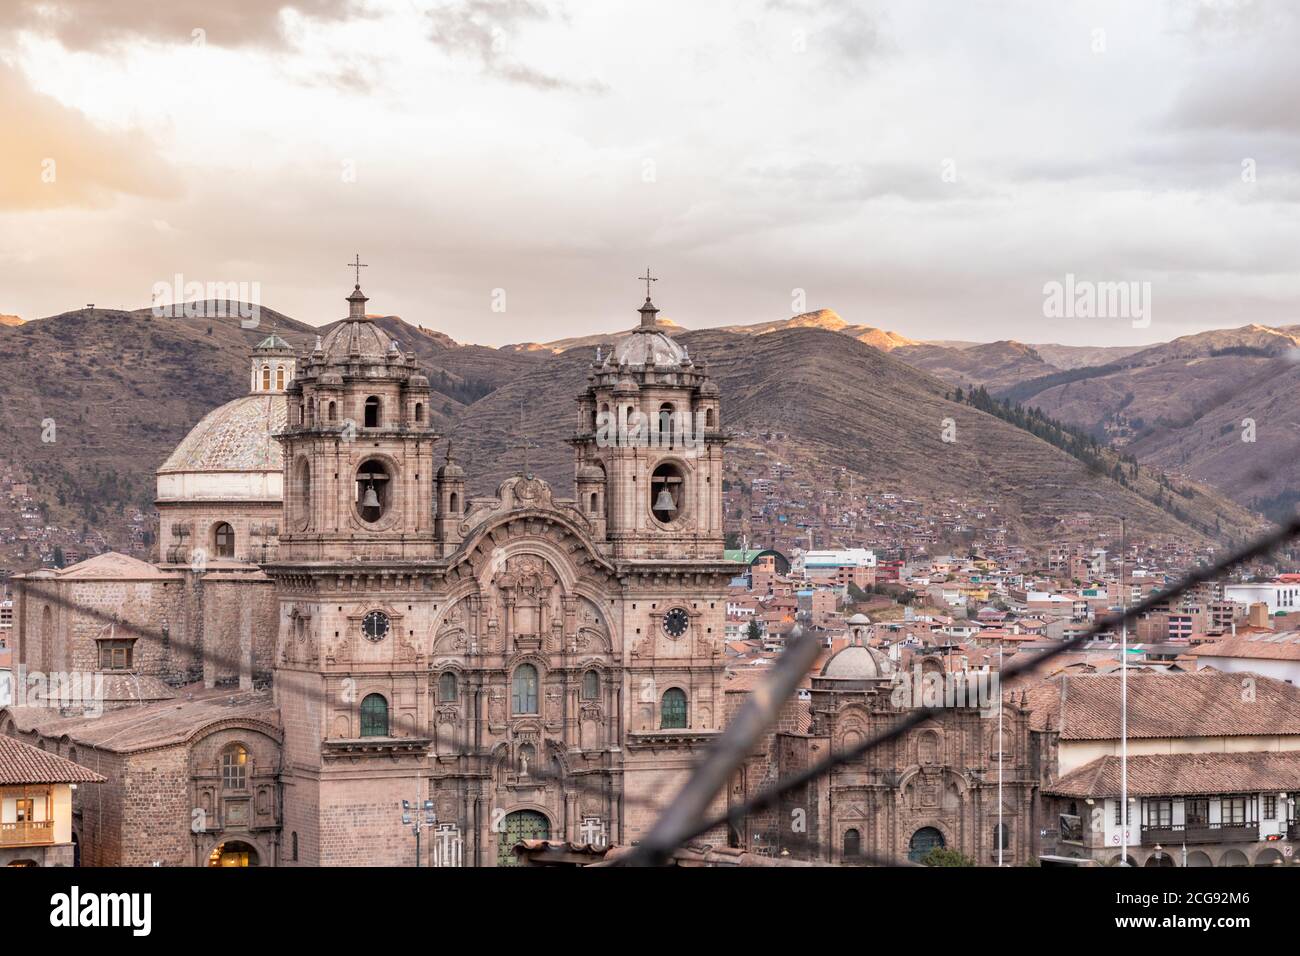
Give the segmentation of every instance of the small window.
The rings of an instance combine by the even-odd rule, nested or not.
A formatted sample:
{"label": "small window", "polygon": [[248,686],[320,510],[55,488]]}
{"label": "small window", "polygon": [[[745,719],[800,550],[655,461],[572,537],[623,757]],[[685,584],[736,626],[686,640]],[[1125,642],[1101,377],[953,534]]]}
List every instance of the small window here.
{"label": "small window", "polygon": [[1277,817],[1277,796],[1273,794],[1266,794],[1262,796],[1262,815],[1265,820],[1275,820]]}
{"label": "small window", "polygon": [[664,693],[661,702],[661,729],[683,729],[687,727],[687,700],[685,692],[677,688],[671,688]]}
{"label": "small window", "polygon": [[595,700],[599,698],[600,694],[600,674],[594,670],[589,670],[584,673],[581,688],[581,698],[585,700]]}
{"label": "small window", "polygon": [[512,702],[513,712],[517,714],[538,714],[538,671],[532,664],[524,664],[515,669],[513,680]]}
{"label": "small window", "polygon": [[381,694],[369,694],[362,700],[360,711],[360,733],[362,737],[386,737],[389,733],[389,716],[387,700]]}
{"label": "small window", "polygon": [[1246,810],[1246,799],[1242,797],[1226,797],[1221,800],[1221,810],[1222,824],[1240,826],[1245,824]]}
{"label": "small window", "polygon": [[236,744],[224,749],[222,756],[222,774],[223,788],[230,790],[245,790],[248,784],[246,780],[248,752],[242,745]]}
{"label": "small window", "polygon": [[269,366],[263,366],[262,371],[262,391],[269,391],[271,387],[271,371]]}
{"label": "small window", "polygon": [[291,860],[294,862],[298,862],[299,858],[299,844],[297,831],[291,833]]}
{"label": "small window", "polygon": [[235,551],[235,535],[232,527],[228,523],[222,522],[216,525],[214,531],[215,555],[220,558],[233,558]]}
{"label": "small window", "polygon": [[99,642],[99,666],[101,670],[130,670],[133,664],[133,639],[125,640],[107,640]]}
{"label": "small window", "polygon": [[336,402],[330,401],[327,406],[328,420],[331,422],[336,421],[337,415],[337,410]]}
{"label": "small window", "polygon": [[859,858],[861,854],[861,841],[860,832],[856,829],[851,828],[845,832],[843,840],[843,856],[847,859],[852,859]]}
{"label": "small window", "polygon": [[414,408],[414,419],[416,423],[423,423],[423,407],[422,403],[415,403]]}
{"label": "small window", "polygon": [[380,419],[381,403],[380,399],[374,395],[366,399],[364,407],[364,427],[373,428],[379,426]]}
{"label": "small window", "polygon": [[285,386],[285,370],[283,366],[277,366],[276,373],[276,390],[283,390]]}
{"label": "small window", "polygon": [[438,688],[438,698],[440,702],[453,702],[457,700],[458,695],[457,678],[455,673],[449,671],[444,673],[439,677]]}
{"label": "small window", "polygon": [[1007,824],[996,824],[993,829],[993,843],[994,849],[1000,849],[1005,850],[1010,848],[1009,831]]}
{"label": "small window", "polygon": [[1208,798],[1189,798],[1185,802],[1186,825],[1191,826],[1208,826],[1209,820],[1209,803]]}

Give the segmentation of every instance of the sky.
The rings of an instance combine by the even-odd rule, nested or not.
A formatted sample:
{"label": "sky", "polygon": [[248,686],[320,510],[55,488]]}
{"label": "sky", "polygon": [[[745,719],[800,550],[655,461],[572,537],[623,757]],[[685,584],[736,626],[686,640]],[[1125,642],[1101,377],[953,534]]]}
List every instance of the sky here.
{"label": "sky", "polygon": [[[246,283],[263,305],[316,325],[344,316],[357,252],[369,307],[477,344],[546,341],[633,326],[645,290],[635,277],[651,267],[660,314],[690,328],[767,321],[819,308],[912,338],[1106,345],[1154,342],[1213,327],[1300,324],[1300,109],[1300,5],[1283,2],[1044,2],[784,0],[561,2],[538,0],[245,0],[4,0],[0,15],[0,312],[32,319],[83,307],[145,308],[159,282]],[[1045,308],[1047,286],[1071,283],[1136,283],[1146,307],[1141,317]]]}

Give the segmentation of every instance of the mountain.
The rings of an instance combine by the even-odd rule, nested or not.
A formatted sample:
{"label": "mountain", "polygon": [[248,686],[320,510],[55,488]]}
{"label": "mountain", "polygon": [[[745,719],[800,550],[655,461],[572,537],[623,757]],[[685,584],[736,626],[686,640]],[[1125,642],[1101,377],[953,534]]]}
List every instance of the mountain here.
{"label": "mountain", "polygon": [[[1241,531],[1254,521],[1250,513],[1187,481],[1177,483],[1178,500],[1152,472],[1127,473],[1109,450],[1070,454],[1075,438],[1045,440],[1001,415],[950,400],[951,387],[897,357],[910,345],[884,351],[859,340],[825,312],[736,331],[717,329],[678,333],[695,358],[706,359],[724,394],[724,420],[734,435],[728,471],[741,476],[777,454],[813,487],[843,469],[864,482],[941,508],[950,497],[986,499],[1004,515],[1014,534],[1041,541],[1065,516],[1087,511],[1106,523],[1124,515],[1147,532],[1202,539],[1219,529]],[[33,498],[49,512],[48,523],[66,528],[101,527],[114,543],[127,534],[131,510],[150,511],[154,470],[205,412],[246,392],[249,349],[273,330],[304,352],[325,332],[263,307],[257,329],[242,328],[238,318],[156,317],[148,310],[83,309],[15,326],[0,326],[0,347],[8,359],[0,376],[0,427],[9,440],[0,450],[0,473],[32,484]],[[573,431],[576,393],[584,386],[593,355],[584,348],[525,350],[465,345],[394,315],[373,318],[418,357],[431,379],[433,424],[453,439],[478,492],[487,492],[525,462],[567,494],[573,483],[570,450],[563,440]],[[1034,363],[1033,350],[995,342],[1027,363]],[[957,442],[944,443],[940,433],[949,418],[956,426]],[[1178,448],[1152,448],[1151,455],[1178,459]],[[41,440],[47,422],[54,422],[53,442]]]}
{"label": "mountain", "polygon": [[918,344],[897,348],[896,357],[912,366],[926,371],[955,386],[983,385],[994,390],[1044,375],[1057,370],[1045,361],[1035,348],[1015,341],[1006,340],[990,343],[969,345],[958,348],[929,344]]}
{"label": "mountain", "polygon": [[[1201,538],[1215,529],[1247,529],[1258,524],[1252,514],[1205,489],[1183,486],[1184,511],[1203,515],[1195,528],[1152,502],[1162,494],[1157,477],[1145,472],[1135,482],[1147,497],[1111,479],[1115,456],[1100,469],[1089,467],[1059,448],[998,417],[948,399],[945,384],[883,352],[825,329],[790,328],[759,335],[710,330],[687,333],[680,338],[697,360],[704,360],[723,391],[723,424],[736,435],[728,456],[740,474],[755,472],[762,456],[775,454],[814,484],[845,469],[864,482],[937,505],[954,496],[984,497],[999,504],[1016,533],[1042,541],[1064,515],[1086,512],[1113,526],[1121,515],[1148,532]],[[567,494],[572,487],[572,462],[564,440],[574,429],[574,400],[590,370],[591,355],[563,352],[472,405],[452,432],[459,455],[467,456],[475,492],[486,493],[528,461],[531,468]],[[941,436],[946,418],[955,421],[957,442],[945,443]]]}
{"label": "mountain", "polygon": [[[894,332],[863,325],[853,325],[846,322],[833,310],[821,309],[784,319],[743,325],[721,326],[718,330],[743,335],[762,335],[793,328],[815,328],[842,333],[883,351],[918,344]],[[510,351],[559,353],[574,348],[589,348],[616,343],[632,333],[633,328],[612,334],[599,334],[558,340],[546,343],[524,343],[502,347]],[[689,331],[671,320],[661,317],[656,320],[656,327],[667,334],[675,337]]]}
{"label": "mountain", "polygon": [[0,326],[18,326],[24,324],[24,320],[16,315],[0,314]]}

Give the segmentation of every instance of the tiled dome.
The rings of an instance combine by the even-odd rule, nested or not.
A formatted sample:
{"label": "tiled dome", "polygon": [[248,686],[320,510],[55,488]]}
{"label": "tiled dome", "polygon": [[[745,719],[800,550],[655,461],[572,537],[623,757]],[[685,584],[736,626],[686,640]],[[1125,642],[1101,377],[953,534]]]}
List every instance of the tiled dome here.
{"label": "tiled dome", "polygon": [[279,471],[282,467],[282,453],[279,444],[272,436],[287,425],[287,400],[283,394],[257,394],[242,397],[221,406],[204,417],[177,447],[159,470],[159,474],[200,471]]}

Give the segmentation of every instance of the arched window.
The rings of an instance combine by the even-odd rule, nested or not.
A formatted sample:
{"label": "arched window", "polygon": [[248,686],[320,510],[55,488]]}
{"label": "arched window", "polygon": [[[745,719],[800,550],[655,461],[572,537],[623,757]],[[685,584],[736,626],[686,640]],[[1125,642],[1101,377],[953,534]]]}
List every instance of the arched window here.
{"label": "arched window", "polygon": [[368,695],[362,700],[360,710],[360,736],[365,737],[386,737],[389,733],[389,721],[388,702],[382,695],[377,693]]}
{"label": "arched window", "polygon": [[595,514],[598,509],[598,493],[592,492],[590,495],[589,512]]}
{"label": "arched window", "polygon": [[993,829],[993,845],[994,849],[1007,849],[1010,847],[1009,830],[1006,824],[996,824]]}
{"label": "arched window", "polygon": [[532,664],[522,664],[514,671],[512,691],[512,705],[513,713],[520,714],[538,714],[538,671]]}
{"label": "arched window", "polygon": [[375,396],[371,396],[366,399],[364,407],[364,427],[372,428],[379,426],[381,406],[381,402],[379,398]]}
{"label": "arched window", "polygon": [[359,467],[356,477],[356,504],[360,517],[367,522],[375,522],[388,512],[391,498],[390,486],[391,478],[385,463],[377,459],[369,459]]}
{"label": "arched window", "polygon": [[336,402],[330,401],[327,407],[328,415],[328,419],[331,423],[337,419]]}
{"label": "arched window", "polygon": [[414,419],[416,423],[423,423],[423,404],[417,402],[414,407]]}
{"label": "arched window", "polygon": [[674,447],[674,406],[669,403],[663,403],[660,408],[658,418],[658,426],[660,442],[660,447]]}
{"label": "arched window", "polygon": [[276,390],[283,390],[285,386],[285,370],[282,365],[276,367]]}
{"label": "arched window", "polygon": [[860,832],[856,829],[850,829],[845,832],[843,840],[843,857],[846,859],[852,859],[860,857],[861,853],[861,841]]}
{"label": "arched window", "polygon": [[269,391],[271,387],[271,371],[269,366],[262,366],[262,391]]}
{"label": "arched window", "polygon": [[305,424],[306,415],[305,406],[303,405],[298,405],[298,424],[301,425]]}
{"label": "arched window", "polygon": [[248,752],[241,744],[233,744],[225,749],[222,753],[222,781],[224,789],[235,790],[243,790],[247,788],[247,768]]}
{"label": "arched window", "polygon": [[713,408],[707,408],[705,414],[705,423],[706,427],[711,428],[715,426],[715,416]]}
{"label": "arched window", "polygon": [[661,729],[683,729],[687,727],[687,700],[685,692],[677,688],[671,688],[664,693],[661,702]]}
{"label": "arched window", "polygon": [[308,460],[304,458],[299,461],[297,477],[298,493],[298,499],[300,511],[300,518],[304,521],[308,520],[311,512],[312,500],[311,469]]}
{"label": "arched window", "polygon": [[449,501],[449,512],[452,514],[458,514],[460,510],[459,496],[457,492],[452,492]]}
{"label": "arched window", "polygon": [[222,522],[216,525],[214,529],[214,551],[217,557],[224,558],[233,558],[235,551],[235,534],[232,527],[228,523]]}
{"label": "arched window", "polygon": [[599,698],[600,694],[600,674],[595,670],[589,670],[584,673],[581,688],[581,698],[585,700],[595,700]]}
{"label": "arched window", "polygon": [[291,860],[294,862],[298,862],[299,858],[299,846],[298,835],[296,831],[291,833]]}
{"label": "arched window", "polygon": [[449,671],[444,673],[439,677],[438,688],[438,698],[440,702],[453,702],[457,700],[458,694],[457,678],[454,672]]}
{"label": "arched window", "polygon": [[663,523],[670,523],[680,516],[684,503],[684,476],[682,470],[672,462],[665,462],[656,467],[652,473],[649,486],[650,504],[653,516]]}

